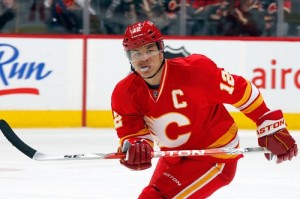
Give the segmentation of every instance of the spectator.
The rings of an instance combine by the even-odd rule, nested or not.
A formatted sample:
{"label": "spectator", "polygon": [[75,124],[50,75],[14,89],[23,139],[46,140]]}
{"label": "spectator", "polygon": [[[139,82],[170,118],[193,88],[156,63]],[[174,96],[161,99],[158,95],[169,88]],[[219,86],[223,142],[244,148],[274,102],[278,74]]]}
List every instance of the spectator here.
{"label": "spectator", "polygon": [[76,14],[73,13],[73,10],[78,9],[78,8],[75,4],[74,0],[46,0],[44,4],[48,5],[51,10],[51,18],[49,23],[49,27],[53,30],[55,30],[59,25],[59,27],[63,27],[66,32],[69,33],[79,33],[80,29],[80,22],[81,22],[79,18]]}
{"label": "spectator", "polygon": [[145,13],[146,17],[153,22],[160,28],[163,33],[164,34],[168,34],[169,19],[165,9],[162,1],[160,0],[143,0],[143,2],[141,5],[142,8]]}
{"label": "spectator", "polygon": [[134,0],[123,0],[123,4],[121,5],[123,5],[124,17],[123,19],[127,19],[124,21],[124,25],[127,26],[129,24],[134,23],[138,20],[137,11],[137,5],[136,5]]}
{"label": "spectator", "polygon": [[[100,21],[95,10],[94,9],[91,4],[91,0],[88,0],[88,5],[89,17],[91,24],[90,22],[91,27],[90,25],[91,30],[95,32],[96,33],[102,33],[104,32],[101,27]],[[74,2],[73,6],[75,9],[79,9],[83,11],[83,10],[85,6],[85,0],[74,0]]]}
{"label": "spectator", "polygon": [[189,17],[192,22],[190,34],[193,35],[212,35],[212,30],[211,28],[213,25],[215,18],[213,13],[218,11],[216,9],[222,0],[204,0],[200,1],[192,0],[187,0],[187,21],[189,21]]}
{"label": "spectator", "polygon": [[[264,19],[265,23],[265,27],[264,36],[277,36],[277,22],[278,22],[277,18],[278,12],[277,13],[278,8],[277,4],[277,0],[265,0],[262,5],[265,11]],[[284,14],[284,18],[291,14],[291,1],[289,0],[284,0],[283,9]],[[289,24],[285,22],[285,26],[284,35],[286,35],[288,34]]]}
{"label": "spectator", "polygon": [[112,0],[106,12],[104,20],[104,25],[108,34],[121,34],[127,25],[136,22],[138,18],[138,10],[140,9],[136,9],[139,7],[140,1],[128,0]]}
{"label": "spectator", "polygon": [[45,8],[44,1],[42,0],[33,0],[31,6],[30,5],[29,21],[35,21],[36,19],[36,13],[38,10],[39,19],[44,22],[46,17],[45,16]]}
{"label": "spectator", "polygon": [[[206,4],[203,3],[205,2],[199,1],[190,0],[186,2],[188,3],[187,12],[191,20],[187,19],[188,27],[190,24],[191,28],[189,29],[191,29],[189,34],[192,35],[203,35],[204,25],[205,27],[205,22],[207,14]],[[188,22],[191,21],[191,24]]]}
{"label": "spectator", "polygon": [[13,0],[2,0],[2,8],[0,18],[0,33],[1,31],[7,23],[14,19],[16,15],[15,10],[15,1]]}
{"label": "spectator", "polygon": [[118,9],[121,3],[121,0],[112,0],[110,5],[108,7],[105,14],[104,19],[104,27],[106,28],[106,32],[109,34],[117,34],[121,32],[120,29],[124,28],[123,27],[119,21],[120,20],[115,20],[117,12]]}
{"label": "spectator", "polygon": [[224,28],[224,35],[227,36],[260,36],[263,34],[264,28],[264,18],[263,11],[259,5],[259,2],[256,0],[240,0],[240,1],[237,5],[234,1],[230,1],[229,9],[229,13],[226,19],[225,25]]}
{"label": "spectator", "polygon": [[[168,35],[179,35],[180,33],[180,12],[179,12],[181,7],[180,0],[162,0],[166,15],[167,15],[169,24],[168,27]],[[188,7],[188,4],[187,5]]]}
{"label": "spectator", "polygon": [[205,21],[204,35],[218,36],[223,35],[223,28],[225,22],[226,24],[226,19],[228,11],[228,1],[224,0],[220,0],[219,3],[209,5],[205,6],[207,7],[207,17]]}

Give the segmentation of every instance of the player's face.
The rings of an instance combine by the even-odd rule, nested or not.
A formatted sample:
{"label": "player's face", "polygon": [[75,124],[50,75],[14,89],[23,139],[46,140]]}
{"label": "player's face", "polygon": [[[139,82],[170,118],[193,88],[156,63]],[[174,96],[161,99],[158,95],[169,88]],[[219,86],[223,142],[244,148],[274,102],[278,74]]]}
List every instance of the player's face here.
{"label": "player's face", "polygon": [[151,76],[156,73],[159,68],[161,65],[163,57],[163,53],[159,50],[156,44],[157,43],[151,43],[149,44],[139,48],[134,49],[130,51],[130,60],[136,72],[138,72],[141,76],[145,78]]}

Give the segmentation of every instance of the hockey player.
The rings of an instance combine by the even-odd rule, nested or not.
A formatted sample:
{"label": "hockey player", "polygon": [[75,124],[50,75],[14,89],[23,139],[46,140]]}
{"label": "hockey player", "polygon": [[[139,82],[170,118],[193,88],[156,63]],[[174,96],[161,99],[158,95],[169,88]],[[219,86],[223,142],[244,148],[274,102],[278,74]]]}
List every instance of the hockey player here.
{"label": "hockey player", "polygon": [[[225,108],[223,103],[231,104],[257,124],[258,144],[270,150],[277,158],[277,163],[290,160],[297,155],[298,150],[297,145],[287,129],[281,110],[270,110],[266,105],[260,92],[251,82],[240,76],[231,74],[220,68],[210,59],[204,55],[194,54],[184,58],[165,59],[163,37],[160,30],[150,21],[144,21],[128,26],[124,35],[123,46],[127,54],[133,72],[117,84],[112,95],[112,109],[115,127],[120,141],[119,151],[126,153],[126,158],[120,160],[121,164],[133,170],[143,170],[151,167],[151,152],[155,143],[163,150],[204,149],[226,147],[239,148],[238,128],[233,119]],[[183,198],[196,199],[206,198],[222,187],[229,184],[234,178],[238,160],[242,155],[216,155],[218,156],[184,157],[163,157],[159,159],[148,186],[144,188],[139,197],[141,199]]]}

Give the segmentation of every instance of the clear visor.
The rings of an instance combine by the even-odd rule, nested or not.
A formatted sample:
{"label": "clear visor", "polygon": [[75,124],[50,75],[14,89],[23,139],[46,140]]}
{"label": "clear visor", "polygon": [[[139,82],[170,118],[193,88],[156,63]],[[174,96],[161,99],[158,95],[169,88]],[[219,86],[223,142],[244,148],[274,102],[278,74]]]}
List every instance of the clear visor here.
{"label": "clear visor", "polygon": [[151,48],[143,50],[132,50],[128,52],[127,51],[127,56],[130,62],[133,62],[146,61],[146,60],[151,58],[157,55],[163,51],[158,50],[155,46],[155,48]]}

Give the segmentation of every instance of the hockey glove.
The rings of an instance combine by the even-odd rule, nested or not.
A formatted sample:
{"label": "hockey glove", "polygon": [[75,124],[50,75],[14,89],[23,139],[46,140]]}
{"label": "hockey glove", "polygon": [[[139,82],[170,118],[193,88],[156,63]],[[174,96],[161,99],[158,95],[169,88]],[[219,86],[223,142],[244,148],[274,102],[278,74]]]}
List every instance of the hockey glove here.
{"label": "hockey glove", "polygon": [[152,158],[151,153],[153,149],[147,141],[143,139],[132,138],[124,141],[123,145],[120,150],[122,151],[120,152],[126,153],[126,157],[120,160],[120,163],[125,166],[133,170],[142,170],[150,168],[152,165],[151,160]]}
{"label": "hockey glove", "polygon": [[258,119],[257,124],[258,143],[261,147],[265,147],[273,153],[271,154],[265,154],[266,158],[271,161],[273,155],[277,155],[277,164],[287,160],[291,160],[293,157],[297,156],[298,150],[297,145],[295,141],[286,128],[285,119],[284,121],[283,115],[281,110],[277,110],[275,111],[270,111]]}

